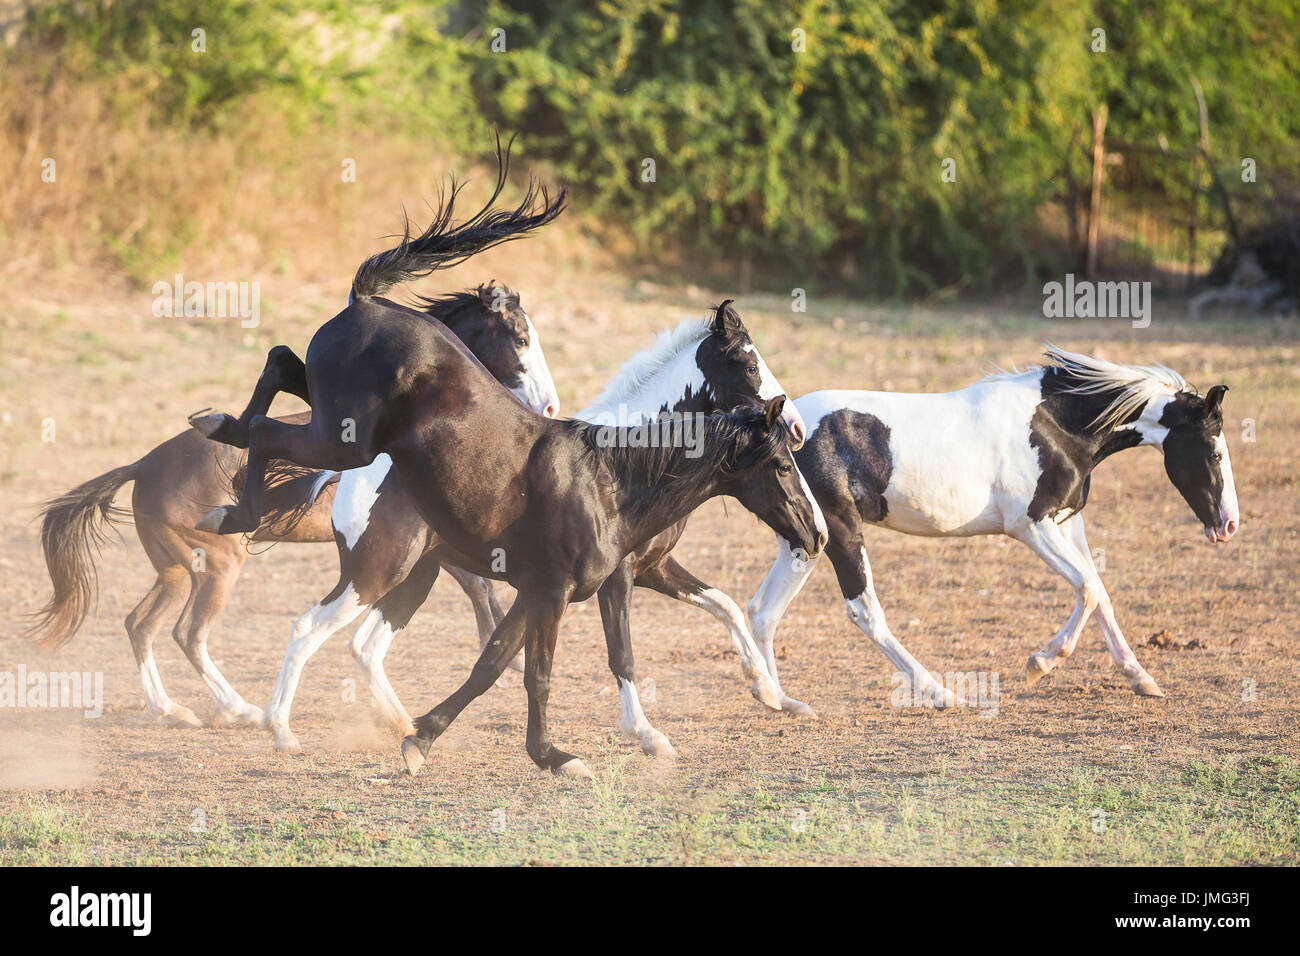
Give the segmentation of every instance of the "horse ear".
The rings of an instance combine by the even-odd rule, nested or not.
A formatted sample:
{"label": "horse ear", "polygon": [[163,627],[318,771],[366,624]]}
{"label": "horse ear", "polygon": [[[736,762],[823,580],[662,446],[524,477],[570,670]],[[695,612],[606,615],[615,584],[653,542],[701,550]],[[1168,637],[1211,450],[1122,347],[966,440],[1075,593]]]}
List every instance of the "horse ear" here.
{"label": "horse ear", "polygon": [[487,283],[479,285],[476,290],[479,299],[483,306],[489,310],[493,310],[497,299],[496,280],[494,279]]}
{"label": "horse ear", "polygon": [[765,422],[766,430],[770,432],[776,424],[780,424],[784,405],[786,401],[786,395],[778,395],[768,401],[765,410]]}
{"label": "horse ear", "polygon": [[1228,387],[1224,385],[1215,385],[1209,389],[1205,399],[1205,414],[1207,418],[1222,415],[1221,407],[1224,394],[1228,391]]}
{"label": "horse ear", "polygon": [[727,330],[727,316],[730,306],[734,300],[728,299],[717,306],[711,326],[712,332],[719,335],[725,334]]}

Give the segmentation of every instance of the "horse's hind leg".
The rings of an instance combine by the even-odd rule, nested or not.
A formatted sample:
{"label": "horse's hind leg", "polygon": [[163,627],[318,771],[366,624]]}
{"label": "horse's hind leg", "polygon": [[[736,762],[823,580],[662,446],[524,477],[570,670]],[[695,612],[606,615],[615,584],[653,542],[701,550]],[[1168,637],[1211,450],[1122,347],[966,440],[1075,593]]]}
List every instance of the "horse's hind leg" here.
{"label": "horse's hind leg", "polygon": [[768,672],[762,651],[757,647],[743,612],[729,596],[699,580],[671,557],[667,556],[658,564],[637,574],[635,583],[707,611],[722,622],[728,629],[740,659],[744,676],[752,681],[751,692],[755,698],[773,710],[781,710],[781,695],[778,687]]}
{"label": "horse's hind leg", "polygon": [[160,568],[154,585],[126,618],[125,625],[140,672],[144,695],[149,712],[166,725],[180,727],[202,727],[202,723],[190,709],[172,701],[166,692],[156,665],[152,648],[153,640],[163,629],[168,619],[182,607],[190,588],[190,581],[187,569],[179,565],[165,565]]}
{"label": "horse's hind leg", "polygon": [[387,678],[383,668],[383,660],[395,636],[404,629],[415,612],[426,600],[440,572],[441,565],[431,552],[426,552],[415,564],[408,575],[376,602],[350,644],[355,659],[365,675],[372,694],[395,730],[404,736],[414,733],[414,725]]}
{"label": "horse's hind leg", "polygon": [[289,716],[293,699],[303,668],[308,660],[330,635],[358,618],[370,607],[360,601],[356,587],[348,580],[341,580],[331,593],[295,622],[280,674],[266,708],[263,723],[273,734],[275,750],[294,751],[301,749],[299,741],[289,728]]}
{"label": "horse's hind leg", "polygon": [[249,428],[254,417],[267,414],[275,395],[283,390],[309,402],[305,364],[290,348],[281,345],[270,349],[263,371],[256,384],[250,401],[238,419],[224,413],[194,413],[189,420],[192,427],[210,439],[241,448],[248,448],[250,440]]}
{"label": "horse's hind leg", "polygon": [[283,458],[308,468],[342,471],[367,465],[371,459],[358,449],[359,442],[343,442],[341,437],[330,433],[324,424],[315,419],[307,425],[293,425],[264,416],[256,416],[250,424],[250,441],[243,488],[235,505],[218,507],[209,512],[195,525],[196,529],[218,534],[251,533],[258,527],[262,513],[262,499],[267,464],[272,459]]}
{"label": "horse's hind leg", "polygon": [[667,737],[651,725],[643,711],[635,682],[634,659],[630,636],[629,608],[633,583],[633,556],[627,556],[601,586],[598,596],[606,638],[609,666],[616,679],[620,695],[621,711],[618,729],[627,738],[639,744],[644,753],[654,756],[672,756],[676,753]]}
{"label": "horse's hind leg", "polygon": [[219,711],[216,720],[227,725],[247,726],[260,724],[262,717],[261,709],[248,703],[226,680],[208,654],[206,640],[216,619],[226,604],[239,576],[246,553],[241,549],[231,548],[225,555],[212,549],[205,554],[203,568],[193,572],[193,589],[191,599],[174,632],[174,637],[216,701]]}

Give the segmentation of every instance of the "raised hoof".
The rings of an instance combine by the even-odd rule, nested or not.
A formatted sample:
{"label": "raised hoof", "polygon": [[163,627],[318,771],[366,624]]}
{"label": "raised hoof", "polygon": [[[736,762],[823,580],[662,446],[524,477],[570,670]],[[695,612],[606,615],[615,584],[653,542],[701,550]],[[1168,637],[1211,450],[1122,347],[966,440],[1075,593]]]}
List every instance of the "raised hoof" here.
{"label": "raised hoof", "polygon": [[578,779],[592,780],[593,776],[581,759],[575,757],[556,768],[554,773],[561,776],[566,776]]}
{"label": "raised hoof", "polygon": [[640,743],[643,753],[649,756],[667,758],[676,756],[677,752],[665,735],[656,730],[652,730],[641,739]]}
{"label": "raised hoof", "polygon": [[414,777],[427,760],[419,745],[418,740],[414,735],[408,735],[401,743],[401,753],[405,766],[405,770],[408,776]]}
{"label": "raised hoof", "polygon": [[782,710],[782,696],[780,691],[766,675],[756,675],[751,686],[751,693],[754,698],[770,709],[776,711]]}
{"label": "raised hoof", "polygon": [[1150,675],[1143,672],[1130,680],[1130,685],[1134,692],[1140,696],[1162,698],[1166,695]]}
{"label": "raised hoof", "polygon": [[235,712],[218,714],[214,719],[213,726],[229,728],[242,727],[258,727],[263,725],[264,715],[263,710],[252,705],[246,705],[243,709]]}
{"label": "raised hoof", "polygon": [[216,413],[206,409],[189,416],[188,420],[191,427],[208,439],[247,448],[247,442],[241,444],[234,440],[237,436],[235,435],[237,420],[225,413]]}
{"label": "raised hoof", "polygon": [[203,723],[188,707],[173,704],[172,708],[160,718],[163,725],[168,727],[193,729],[205,727]]}
{"label": "raised hoof", "polygon": [[794,699],[787,696],[783,696],[780,701],[780,710],[791,715],[813,719],[820,719],[818,714],[808,704]]}
{"label": "raised hoof", "polygon": [[1028,686],[1032,686],[1039,680],[1049,674],[1052,668],[1044,657],[1039,653],[1035,653],[1029,657],[1026,666],[1026,679]]}
{"label": "raised hoof", "polygon": [[205,514],[194,527],[198,530],[214,534],[227,534],[251,532],[256,530],[256,526],[248,527],[238,517],[236,509],[229,506],[220,506]]}

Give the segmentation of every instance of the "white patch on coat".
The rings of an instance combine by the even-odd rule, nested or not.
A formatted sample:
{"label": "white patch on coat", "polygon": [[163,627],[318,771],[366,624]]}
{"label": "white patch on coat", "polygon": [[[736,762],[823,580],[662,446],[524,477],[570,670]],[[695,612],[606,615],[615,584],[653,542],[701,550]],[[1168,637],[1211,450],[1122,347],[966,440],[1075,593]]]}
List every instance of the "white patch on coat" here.
{"label": "white patch on coat", "polygon": [[379,488],[392,467],[392,459],[385,453],[381,453],[367,466],[342,472],[333,503],[331,515],[334,530],[343,536],[348,550],[353,549],[368,526],[371,512],[379,496]]}
{"label": "white patch on coat", "polygon": [[[766,401],[781,395],[788,395],[768,366],[756,347],[752,343],[744,349],[754,355],[760,376],[759,397]],[[794,402],[787,398],[782,415],[783,422],[792,435],[801,436],[800,443],[806,436],[807,430],[805,422]]]}
{"label": "white patch on coat", "polygon": [[662,407],[675,405],[689,388],[694,395],[705,387],[705,378],[696,361],[697,346],[712,332],[710,319],[688,319],[673,329],[660,333],[651,346],[629,359],[593,402],[577,413],[576,418],[589,423],[606,425],[633,424],[658,414]]}

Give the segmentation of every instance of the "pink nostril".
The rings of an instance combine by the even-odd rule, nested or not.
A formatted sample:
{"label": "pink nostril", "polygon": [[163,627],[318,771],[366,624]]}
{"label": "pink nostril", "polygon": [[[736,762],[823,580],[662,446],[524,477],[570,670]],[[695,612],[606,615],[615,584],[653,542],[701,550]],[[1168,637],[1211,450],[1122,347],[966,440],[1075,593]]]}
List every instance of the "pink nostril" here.
{"label": "pink nostril", "polygon": [[1238,526],[1235,520],[1230,519],[1226,522],[1224,530],[1225,530],[1225,540],[1233,536]]}
{"label": "pink nostril", "polygon": [[824,532],[819,532],[817,538],[817,548],[819,553],[825,548],[828,542],[828,535]]}
{"label": "pink nostril", "polygon": [[543,416],[547,418],[557,418],[559,411],[559,407],[557,403],[551,402],[544,408]]}

